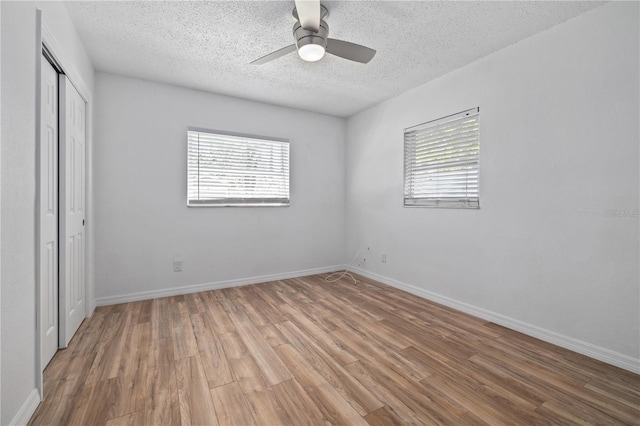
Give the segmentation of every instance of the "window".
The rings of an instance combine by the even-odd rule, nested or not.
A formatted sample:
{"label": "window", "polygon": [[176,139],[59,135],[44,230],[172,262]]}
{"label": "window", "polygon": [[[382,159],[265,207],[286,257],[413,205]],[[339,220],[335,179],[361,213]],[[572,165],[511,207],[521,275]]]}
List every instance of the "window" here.
{"label": "window", "polygon": [[456,208],[479,208],[479,172],[478,168],[479,152],[479,108],[473,109],[409,128],[404,130],[404,206],[414,206]]}
{"label": "window", "polygon": [[289,206],[289,142],[287,141],[188,130],[188,206]]}

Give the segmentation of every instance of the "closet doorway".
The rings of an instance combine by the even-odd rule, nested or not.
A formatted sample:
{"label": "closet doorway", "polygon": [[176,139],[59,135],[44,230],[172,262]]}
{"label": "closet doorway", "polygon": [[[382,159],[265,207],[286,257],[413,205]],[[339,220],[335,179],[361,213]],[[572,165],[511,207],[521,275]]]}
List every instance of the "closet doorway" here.
{"label": "closet doorway", "polygon": [[40,338],[41,342],[40,367],[42,372],[59,348],[65,348],[85,317],[86,243],[85,227],[86,197],[86,103],[44,45],[41,57],[39,171],[39,281],[40,297],[39,304]]}

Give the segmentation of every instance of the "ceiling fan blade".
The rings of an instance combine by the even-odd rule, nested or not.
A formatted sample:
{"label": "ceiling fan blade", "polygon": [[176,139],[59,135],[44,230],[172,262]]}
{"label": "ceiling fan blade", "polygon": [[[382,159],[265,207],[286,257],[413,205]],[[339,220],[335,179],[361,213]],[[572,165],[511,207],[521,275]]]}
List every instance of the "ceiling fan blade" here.
{"label": "ceiling fan blade", "polygon": [[345,59],[366,64],[375,56],[376,50],[357,44],[336,39],[328,38],[326,49],[327,52]]}
{"label": "ceiling fan blade", "polygon": [[297,45],[293,44],[280,49],[251,62],[251,64],[256,65],[261,65],[276,59],[289,53],[296,51],[296,46]]}
{"label": "ceiling fan blade", "polygon": [[321,14],[320,0],[295,0],[297,13],[301,27],[306,30],[318,32],[320,24]]}

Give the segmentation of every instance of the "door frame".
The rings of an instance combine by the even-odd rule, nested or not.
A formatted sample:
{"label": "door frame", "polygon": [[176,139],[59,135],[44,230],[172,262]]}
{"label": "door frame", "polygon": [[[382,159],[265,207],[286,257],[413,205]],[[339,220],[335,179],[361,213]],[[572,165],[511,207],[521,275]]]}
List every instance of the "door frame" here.
{"label": "door frame", "polygon": [[[92,148],[93,108],[92,95],[91,91],[73,62],[65,52],[65,47],[56,38],[48,25],[41,9],[36,9],[36,121],[36,139],[36,193],[40,194],[40,154],[41,118],[40,114],[41,102],[41,59],[44,48],[72,83],[86,104],[85,143],[85,168],[86,172],[85,191],[85,216],[87,223],[85,230],[86,241],[85,252],[85,318],[90,317],[95,309],[94,285],[93,278],[94,262],[93,191]],[[36,229],[35,262],[36,278],[35,311],[36,325],[35,366],[36,386],[42,400],[43,394],[43,372],[41,366],[42,361],[40,287],[40,258],[39,254],[40,242],[40,197],[36,196],[36,216],[35,225]],[[62,302],[59,297],[59,309]]]}

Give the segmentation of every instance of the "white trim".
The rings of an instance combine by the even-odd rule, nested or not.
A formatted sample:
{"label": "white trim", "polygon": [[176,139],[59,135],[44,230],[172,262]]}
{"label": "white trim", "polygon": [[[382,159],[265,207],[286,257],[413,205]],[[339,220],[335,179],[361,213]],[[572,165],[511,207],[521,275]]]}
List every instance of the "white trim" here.
{"label": "white trim", "polygon": [[95,297],[89,305],[88,304],[87,313],[87,317],[88,319],[92,315],[96,308],[97,307]]}
{"label": "white trim", "polygon": [[289,272],[236,279],[214,282],[191,285],[133,293],[121,295],[96,298],[96,306],[102,306],[131,302],[194,293],[212,290],[256,284],[272,281],[294,278],[324,273],[334,272],[345,268],[342,264],[332,266]]}
{"label": "white trim", "polygon": [[35,411],[41,401],[40,396],[38,389],[34,388],[28,396],[14,417],[9,424],[11,426],[26,425]]}
{"label": "white trim", "polygon": [[[2,351],[2,344],[0,338],[0,401],[2,401],[2,385],[1,387],[2,379],[1,357]],[[2,60],[1,47],[1,36],[2,32],[0,30],[0,93],[2,93],[1,88],[1,72],[2,68],[1,64]],[[2,102],[0,102],[0,145],[1,147],[2,131],[1,133],[2,123]],[[2,287],[1,282],[1,266],[0,269],[0,296]],[[0,201],[0,224],[1,222],[1,218],[2,206]],[[2,418],[2,408],[0,403],[0,419]],[[0,180],[0,195],[2,192],[1,178]],[[0,234],[0,254],[1,252],[1,245],[2,239]],[[1,22],[1,12],[2,8],[0,5],[0,24]],[[0,320],[2,316],[0,307]],[[1,165],[0,167],[0,177],[1,175]],[[1,319],[0,321],[0,331],[1,329]],[[1,164],[1,157],[0,159],[0,166]]]}
{"label": "white trim", "polygon": [[35,226],[35,251],[34,255],[35,261],[35,315],[36,325],[35,348],[35,371],[36,387],[39,393],[43,394],[42,342],[41,319],[41,292],[40,281],[41,277],[40,270],[40,253],[41,231],[40,227],[41,217],[40,213],[41,199],[40,183],[41,173],[40,155],[41,139],[41,68],[43,44],[42,43],[42,11],[36,8],[36,50],[35,54],[36,90],[35,131],[35,156],[36,166],[35,171],[36,193],[35,207],[36,211]]}
{"label": "white trim", "polygon": [[383,283],[421,297],[489,321],[573,351],[635,373],[640,374],[640,360],[596,345],[549,330],[497,313],[481,308],[402,282],[356,267],[349,267],[351,271],[366,277]]}

